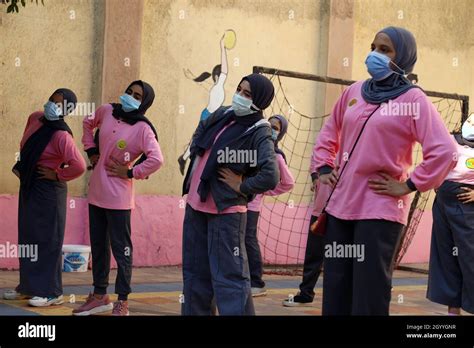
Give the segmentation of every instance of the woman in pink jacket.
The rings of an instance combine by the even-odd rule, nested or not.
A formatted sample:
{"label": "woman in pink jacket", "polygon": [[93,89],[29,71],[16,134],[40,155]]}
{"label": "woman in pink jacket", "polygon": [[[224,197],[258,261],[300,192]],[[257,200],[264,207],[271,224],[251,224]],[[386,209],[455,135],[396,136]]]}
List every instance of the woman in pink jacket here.
{"label": "woman in pink jacket", "polygon": [[16,289],[5,293],[3,298],[11,300],[29,299],[29,305],[39,307],[63,304],[62,271],[62,247],[65,231],[67,204],[67,182],[81,176],[87,167],[81,153],[75,144],[71,130],[63,118],[75,109],[77,100],[73,91],[61,87],[53,93],[44,107],[44,111],[38,111],[30,114],[20,145],[21,149],[20,158],[12,170],[20,179],[18,215],[18,244],[27,247],[37,247],[36,251],[28,258],[20,256],[20,282]]}
{"label": "woman in pink jacket", "polygon": [[[366,60],[367,69],[372,78],[355,83],[346,89],[336,103],[331,115],[322,128],[314,149],[314,156],[321,183],[335,188],[325,210],[327,214],[323,295],[323,315],[388,315],[391,293],[392,263],[410,207],[410,193],[416,190],[426,191],[439,186],[448,173],[456,164],[455,145],[440,116],[421,88],[412,84],[405,76],[412,71],[417,58],[415,37],[404,28],[389,27],[380,31],[375,37]],[[412,164],[412,152],[416,141],[422,145],[423,161],[409,176],[408,171]]]}
{"label": "woman in pink jacket", "polygon": [[457,148],[458,163],[450,172],[442,184],[437,190],[432,211],[433,218],[428,281],[427,298],[434,302],[448,306],[448,315],[461,315],[461,308],[470,313],[474,314],[474,113],[463,124],[460,130],[452,134]]}
{"label": "woman in pink jacket", "polygon": [[[89,222],[92,258],[94,290],[83,305],[73,311],[73,315],[87,315],[112,310],[112,315],[123,316],[128,315],[128,296],[131,291],[132,260],[133,250],[131,235],[131,209],[135,207],[133,185],[133,179],[145,179],[163,165],[163,158],[155,130],[151,122],[145,117],[145,113],[153,103],[155,95],[152,87],[144,81],[139,80],[131,83],[120,98],[121,104],[106,104],[99,107],[94,114],[83,120],[84,132],[82,142],[94,169],[90,179],[88,194],[89,210]],[[118,300],[113,307],[107,294],[110,266],[110,245],[118,267],[115,290],[118,295]],[[93,136],[96,129],[101,131]]]}
{"label": "woman in pink jacket", "polygon": [[276,158],[280,175],[280,181],[275,189],[266,192],[262,194],[258,194],[248,205],[247,209],[247,223],[245,237],[245,245],[248,259],[251,284],[251,292],[253,297],[263,296],[266,295],[265,283],[262,278],[263,272],[263,262],[257,235],[258,221],[263,202],[264,195],[275,196],[288,192],[294,187],[294,178],[287,165],[285,153],[278,147],[278,142],[283,138],[287,131],[288,127],[288,121],[281,115],[274,115],[269,118],[272,130],[272,139],[275,143],[275,148]]}

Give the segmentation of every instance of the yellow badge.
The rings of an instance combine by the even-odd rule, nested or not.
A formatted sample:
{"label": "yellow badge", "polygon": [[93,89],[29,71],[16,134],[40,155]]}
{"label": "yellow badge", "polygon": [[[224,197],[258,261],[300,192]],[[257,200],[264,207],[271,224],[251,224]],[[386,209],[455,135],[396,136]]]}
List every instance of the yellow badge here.
{"label": "yellow badge", "polygon": [[118,141],[117,144],[116,143],[118,149],[122,150],[126,148],[127,144],[125,140],[122,139]]}
{"label": "yellow badge", "polygon": [[472,169],[474,169],[474,158],[468,158],[465,163],[467,168]]}
{"label": "yellow badge", "polygon": [[354,99],[351,99],[348,105],[350,106],[348,107],[355,105],[357,103],[357,99],[356,98],[352,98]]}

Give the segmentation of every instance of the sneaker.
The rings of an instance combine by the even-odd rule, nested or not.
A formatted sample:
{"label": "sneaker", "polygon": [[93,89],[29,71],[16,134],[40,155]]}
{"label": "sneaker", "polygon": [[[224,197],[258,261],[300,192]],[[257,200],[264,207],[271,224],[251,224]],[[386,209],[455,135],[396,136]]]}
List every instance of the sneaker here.
{"label": "sneaker", "polygon": [[45,307],[53,305],[59,305],[64,303],[63,296],[64,295],[61,295],[57,297],[42,297],[36,296],[30,299],[28,302],[29,305],[35,307]]}
{"label": "sneaker", "polygon": [[8,300],[22,300],[31,299],[31,296],[21,294],[15,290],[8,290],[3,293],[3,299]]}
{"label": "sneaker", "polygon": [[104,295],[99,299],[95,297],[93,293],[90,293],[84,304],[77,308],[73,310],[72,314],[76,316],[86,316],[99,313],[106,312],[112,310],[113,306],[112,302],[110,300],[108,294]]}
{"label": "sneaker", "polygon": [[112,314],[114,316],[129,316],[128,303],[128,301],[126,301],[118,300],[118,301],[114,303]]}
{"label": "sneaker", "polygon": [[261,288],[256,287],[252,287],[251,290],[252,297],[256,297],[265,296],[267,295],[267,291],[265,287]]}
{"label": "sneaker", "polygon": [[305,296],[299,293],[293,297],[290,296],[289,298],[284,300],[282,304],[286,307],[308,306],[312,305],[313,300],[311,297]]}

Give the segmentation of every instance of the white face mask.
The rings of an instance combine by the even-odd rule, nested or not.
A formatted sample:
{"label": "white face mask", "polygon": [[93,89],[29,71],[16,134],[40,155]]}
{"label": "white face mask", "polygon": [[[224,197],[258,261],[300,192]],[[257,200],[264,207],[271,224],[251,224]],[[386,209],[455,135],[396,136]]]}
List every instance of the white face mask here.
{"label": "white face mask", "polygon": [[462,130],[462,137],[467,140],[470,141],[474,141],[474,125],[470,124],[473,123],[474,123],[474,115],[472,115],[468,117],[468,119],[463,123]]}
{"label": "white face mask", "polygon": [[[258,111],[259,110],[254,104],[253,106],[252,100],[247,98],[243,97],[237,93],[235,93],[233,97],[232,104],[232,109],[234,112],[236,116],[246,116],[254,113]],[[258,110],[253,110],[252,107],[256,109]]]}
{"label": "white face mask", "polygon": [[48,101],[44,106],[44,115],[47,120],[52,121],[59,120],[62,115],[62,111],[60,107],[52,101]]}

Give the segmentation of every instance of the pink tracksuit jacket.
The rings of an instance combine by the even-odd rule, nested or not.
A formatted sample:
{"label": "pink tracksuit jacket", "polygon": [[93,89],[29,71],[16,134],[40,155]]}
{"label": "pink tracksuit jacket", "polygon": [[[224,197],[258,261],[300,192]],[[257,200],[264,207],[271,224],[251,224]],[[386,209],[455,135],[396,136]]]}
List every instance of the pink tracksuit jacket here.
{"label": "pink tracksuit jacket", "polygon": [[[384,172],[398,180],[405,181],[409,176],[419,191],[425,191],[438,187],[457,162],[457,148],[435,107],[428,99],[422,90],[414,88],[391,101],[400,105],[409,105],[404,103],[411,103],[413,110],[419,109],[418,114],[396,115],[380,107],[370,118],[350,159],[345,161],[366,119],[377,106],[365,102],[361,94],[362,81],[358,81],[346,89],[336,103],[331,115],[326,121],[318,136],[313,152],[310,171],[314,172],[326,165],[333,166],[340,165],[339,173],[347,162],[347,166],[326,209],[328,213],[338,218],[349,220],[372,219],[382,219],[406,224],[410,205],[410,195],[395,197],[374,193],[368,186],[368,179],[373,178],[381,178],[377,173]],[[422,145],[423,161],[408,175],[412,162],[412,152],[417,141]]]}
{"label": "pink tracksuit jacket", "polygon": [[[37,163],[38,166],[43,166],[55,170],[60,181],[69,181],[77,178],[84,173],[86,166],[85,160],[76,145],[72,136],[66,131],[56,131],[40,157]],[[44,113],[38,110],[29,116],[22,140],[21,139],[20,147],[22,148],[31,135],[44,125],[40,120]],[[61,164],[66,164],[65,168],[61,168]]]}
{"label": "pink tracksuit jacket", "polygon": [[113,117],[112,113],[113,109],[111,104],[104,104],[97,109],[94,114],[85,118],[83,122],[83,136],[82,141],[85,150],[95,147],[94,138],[94,129],[100,128],[99,140],[100,144],[100,157],[90,178],[88,194],[88,202],[101,208],[126,210],[135,208],[133,184],[133,179],[126,179],[107,175],[105,164],[113,164],[112,157],[124,164],[135,161],[143,153],[147,156],[146,160],[133,168],[134,179],[144,179],[160,168],[164,161],[160,147],[150,126],[144,122],[138,122],[134,125],[130,125]]}
{"label": "pink tracksuit jacket", "polygon": [[263,204],[263,199],[264,195],[272,196],[276,196],[290,191],[294,186],[294,178],[285,161],[282,155],[276,152],[276,157],[280,174],[280,181],[274,190],[267,191],[263,194],[258,194],[248,205],[248,210],[256,212],[260,212]]}

